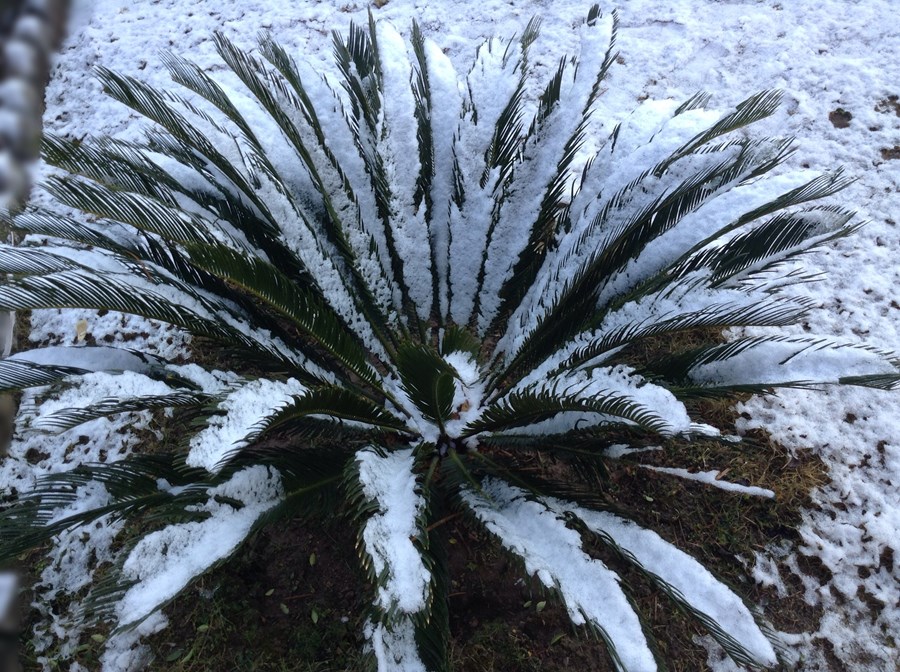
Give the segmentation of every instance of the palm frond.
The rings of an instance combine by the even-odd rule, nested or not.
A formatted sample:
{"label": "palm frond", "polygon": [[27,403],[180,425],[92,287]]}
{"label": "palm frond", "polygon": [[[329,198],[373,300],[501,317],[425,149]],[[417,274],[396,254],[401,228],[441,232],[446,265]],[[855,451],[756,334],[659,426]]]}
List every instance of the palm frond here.
{"label": "palm frond", "polygon": [[463,501],[510,552],[521,557],[529,574],[534,575],[548,588],[555,590],[564,602],[573,624],[587,626],[605,642],[617,669],[632,671],[657,669],[657,662],[646,633],[630,601],[622,589],[619,577],[598,560],[590,558],[582,549],[581,539],[577,532],[568,528],[562,518],[543,503],[528,498],[525,492],[500,481],[493,480],[483,483],[483,494],[469,491],[462,494]]}
{"label": "palm frond", "polygon": [[204,393],[180,391],[164,395],[150,395],[128,398],[107,398],[84,407],[63,409],[39,416],[32,425],[33,428],[55,433],[67,430],[95,419],[122,413],[190,406],[201,406],[211,401],[211,396]]}
{"label": "palm frond", "polygon": [[412,402],[425,418],[437,423],[443,433],[445,423],[450,417],[455,390],[456,371],[437,352],[425,345],[407,343],[401,345],[397,352],[396,365],[404,389]]}
{"label": "palm frond", "polygon": [[223,246],[203,245],[192,245],[187,248],[193,264],[222,279],[244,289],[291,320],[308,337],[312,339],[316,347],[322,349],[348,370],[376,389],[380,388],[378,375],[367,361],[366,350],[348,333],[349,329],[331,309],[318,296],[293,282],[273,265],[256,257],[251,257]]}
{"label": "palm frond", "polygon": [[611,422],[633,423],[652,431],[666,434],[672,431],[667,421],[651,409],[644,407],[633,398],[625,394],[608,391],[593,392],[588,398],[558,389],[535,388],[517,390],[485,408],[480,417],[465,428],[462,436],[473,436],[482,432],[501,432],[509,429],[528,426],[567,412],[595,414]]}
{"label": "palm frond", "polygon": [[53,384],[69,376],[84,373],[83,369],[77,367],[41,364],[25,360],[11,359],[1,359],[0,364],[0,390],[8,391]]}
{"label": "palm frond", "polygon": [[431,614],[441,597],[434,595],[437,586],[433,569],[434,564],[429,553],[430,539],[427,529],[427,501],[413,472],[414,460],[411,448],[390,453],[371,447],[357,453],[355,463],[348,471],[346,485],[350,502],[360,523],[358,547],[365,568],[378,590],[372,605],[373,617],[364,632],[371,652],[377,657],[424,669],[422,656],[433,661],[429,669],[446,669],[446,633],[441,631],[445,625],[440,618],[432,621]]}
{"label": "palm frond", "polygon": [[609,512],[592,511],[558,500],[542,500],[556,513],[576,517],[607,546],[636,568],[681,608],[702,623],[737,663],[756,669],[769,667],[777,663],[776,655],[772,645],[742,600],[698,562],[654,533]]}

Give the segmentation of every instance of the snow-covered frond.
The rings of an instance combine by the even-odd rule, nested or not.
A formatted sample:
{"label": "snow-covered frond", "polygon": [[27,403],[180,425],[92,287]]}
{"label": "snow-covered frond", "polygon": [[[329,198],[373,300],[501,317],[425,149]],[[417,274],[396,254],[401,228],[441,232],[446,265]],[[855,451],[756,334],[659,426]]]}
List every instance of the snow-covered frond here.
{"label": "snow-covered frond", "polygon": [[211,398],[208,394],[189,391],[176,391],[166,394],[156,395],[146,394],[128,397],[116,388],[117,396],[104,398],[98,401],[79,408],[70,407],[51,412],[42,411],[32,424],[30,428],[57,433],[76,427],[95,419],[122,413],[179,407],[199,407],[209,402]]}
{"label": "snow-covered frond", "polygon": [[717,579],[696,560],[656,534],[612,513],[589,510],[568,502],[548,498],[541,501],[559,515],[573,515],[625,560],[634,565],[678,604],[701,621],[738,663],[754,666],[774,666],[777,662],[774,649],[741,599]]}
{"label": "snow-covered frond", "polygon": [[110,141],[96,141],[90,142],[69,140],[46,132],[42,144],[42,156],[47,163],[65,170],[71,174],[80,176],[111,187],[155,199],[166,205],[175,205],[175,199],[165,174],[137,152],[121,144],[116,144]]}
{"label": "snow-covered frond", "polygon": [[95,273],[81,269],[20,278],[0,286],[0,306],[6,310],[46,308],[82,308],[114,310],[146,317],[178,326],[190,332],[242,347],[251,352],[288,363],[313,378],[321,377],[319,372],[299,353],[295,352],[263,330],[249,327],[243,321],[224,312],[210,312],[197,297],[165,284],[154,285],[141,277]]}
{"label": "snow-covered frond", "polygon": [[46,346],[12,354],[2,362],[6,363],[19,362],[63,370],[70,368],[76,373],[103,371],[130,371],[138,373],[147,373],[155,371],[161,371],[166,363],[165,360],[151,353],[109,346]]}
{"label": "snow-covered frond", "polygon": [[450,318],[458,324],[468,324],[477,306],[479,285],[491,232],[496,224],[497,206],[503,195],[521,151],[525,127],[523,115],[526,70],[525,55],[527,47],[525,42],[505,42],[494,38],[480,46],[473,66],[466,78],[461,118],[456,135],[454,148],[457,182],[451,208],[449,264],[450,284]]}
{"label": "snow-covered frond", "polygon": [[505,351],[508,368],[519,366],[522,360],[547,356],[555,347],[587,327],[607,310],[616,307],[632,289],[678,258],[691,243],[679,243],[680,225],[687,215],[748,177],[764,162],[770,161],[772,151],[780,155],[779,144],[750,141],[732,144],[722,150],[694,155],[672,165],[664,175],[658,177],[647,171],[610,198],[586,226],[574,229],[561,247],[548,257],[541,275],[511,319],[498,350]]}
{"label": "snow-covered frond", "polygon": [[107,188],[97,183],[73,179],[51,177],[44,183],[43,187],[60,202],[70,207],[104,218],[128,224],[142,230],[158,234],[172,241],[187,242],[207,242],[213,239],[205,222],[181,209],[163,206],[156,200],[139,195]]}
{"label": "snow-covered frond", "polygon": [[535,575],[544,586],[556,590],[564,603],[573,622],[594,629],[606,643],[618,669],[628,672],[650,672],[659,669],[638,616],[620,584],[620,577],[599,561],[584,553],[579,533],[567,527],[564,516],[544,503],[526,498],[526,492],[495,479],[483,482],[480,492],[470,489],[462,491],[462,500],[508,550],[521,558],[529,575]]}
{"label": "snow-covered frond", "polygon": [[[469,437],[484,432],[502,433],[519,428],[540,433],[562,433],[591,418],[595,422],[616,422],[637,425],[651,431],[667,435],[687,430],[686,414],[682,405],[664,389],[650,385],[640,386],[641,380],[623,368],[611,371],[599,369],[593,372],[568,378],[561,377],[543,382],[529,382],[485,407],[477,418],[464,429],[462,436]],[[563,427],[551,426],[537,427],[557,416]]]}
{"label": "snow-covered frond", "polygon": [[723,245],[699,256],[702,264],[710,268],[712,285],[726,284],[735,286],[782,264],[799,255],[826,243],[853,233],[859,226],[846,226],[855,213],[836,207],[819,207],[798,212],[782,213],[747,232],[736,236]]}
{"label": "snow-covered frond", "polygon": [[253,145],[256,150],[261,153],[262,148],[255,132],[239,109],[233,102],[220,84],[193,62],[174,54],[167,52],[160,55],[163,63],[170,73],[172,80],[200,96],[213,105],[238,127],[242,133],[245,141]]}
{"label": "snow-covered frond", "polygon": [[[364,628],[368,649],[375,658],[379,672],[406,670],[424,672],[428,669],[422,659],[420,633],[428,629],[435,599],[441,599],[434,595],[433,558],[427,553],[429,546],[426,518],[427,504],[413,471],[415,459],[412,449],[399,450],[386,454],[372,447],[356,452],[355,465],[348,475],[347,486],[361,523],[359,548],[365,566],[377,589],[373,603],[374,617]],[[433,658],[445,652],[429,652]]]}
{"label": "snow-covered frond", "polygon": [[130,459],[106,464],[79,465],[70,471],[42,476],[29,491],[20,495],[17,507],[0,513],[0,561],[9,561],[29,549],[69,529],[108,517],[122,518],[152,509],[184,512],[184,506],[201,501],[208,484],[203,483],[197,470],[186,469],[182,463],[164,455],[139,455]]}
{"label": "snow-covered frond", "polygon": [[[412,277],[404,268],[405,257],[412,255],[425,256],[425,260],[413,259],[413,264],[430,266],[426,233],[422,231],[397,231],[404,226],[391,181],[396,168],[395,160],[415,163],[420,151],[415,116],[415,105],[410,71],[405,83],[398,81],[394,69],[408,70],[410,66],[405,44],[398,52],[396,41],[386,34],[388,54],[380,54],[378,30],[371,15],[367,30],[352,23],[347,41],[338,32],[334,33],[334,50],[343,88],[350,100],[350,112],[347,118],[353,140],[364,164],[369,186],[374,197],[375,211],[363,213],[370,231],[380,222],[380,230],[372,242],[377,246],[384,242],[381,259],[389,261],[392,276],[399,291],[401,308],[396,315],[405,323],[408,318],[418,322],[422,305],[413,300],[410,282],[414,284],[416,296],[431,305],[430,273],[425,277]],[[405,148],[410,157],[396,159],[392,154],[403,149],[399,145],[392,150],[384,140],[390,133],[385,117],[389,105],[385,92],[384,59],[400,54],[402,65],[389,64],[392,88],[401,87],[394,95],[400,95],[406,102],[411,118],[397,121],[412,144]],[[426,244],[420,249],[411,251],[407,243],[412,235]],[[416,166],[413,175],[402,178],[415,183],[419,178],[421,166]],[[407,187],[401,197],[401,201],[411,197]],[[421,221],[422,213],[416,212],[416,219]],[[393,109],[392,116],[396,115],[398,109]],[[402,207],[408,212],[408,203]]]}
{"label": "snow-covered frond", "polygon": [[[348,239],[347,231],[356,226],[359,218],[351,213],[348,222],[343,221],[338,210],[353,206],[344,189],[342,176],[327,159],[315,161],[309,149],[322,153],[316,142],[315,134],[298,110],[299,104],[285,81],[269,70],[256,58],[240,50],[221,34],[216,34],[216,45],[220,55],[265,110],[296,154],[293,160],[280,164],[275,158],[280,154],[276,145],[263,155],[270,166],[259,190],[276,214],[279,227],[287,243],[321,289],[327,301],[358,332],[371,332],[374,325],[384,325],[386,321],[356,261],[356,252]],[[378,330],[375,334],[365,333],[363,337],[371,349],[378,349],[375,336],[385,343],[386,331]],[[309,182],[309,187],[292,187],[299,180],[296,157],[306,169],[301,183]],[[309,202],[321,202],[324,213],[309,208]]]}
{"label": "snow-covered frond", "polygon": [[195,512],[206,517],[200,520],[169,525],[160,530],[147,534],[130,550],[121,567],[120,583],[127,587],[114,607],[114,615],[120,628],[132,627],[162,607],[192,581],[232,554],[251,532],[260,517],[280,502],[284,495],[280,474],[270,467],[258,465],[238,471],[223,483],[207,490],[205,502],[196,506]]}
{"label": "snow-covered frond", "polygon": [[274,224],[275,222],[264,201],[258,197],[253,186],[256,182],[255,176],[247,173],[243,163],[244,159],[233,137],[229,147],[231,156],[221,153],[226,150],[225,146],[215,147],[204,133],[190,123],[185,116],[170,105],[171,97],[164,95],[137,79],[118,74],[106,68],[98,68],[97,73],[105,91],[111,96],[164,128],[168,134],[148,133],[149,146],[195,169],[217,181],[219,174],[227,183],[224,188],[230,187],[245,197]]}
{"label": "snow-covered frond", "polygon": [[[603,21],[595,4],[591,9],[582,28],[579,56],[574,59],[562,58],[557,70],[542,93],[508,191],[500,202],[496,225],[491,232],[480,275],[484,278],[478,289],[480,308],[478,323],[479,332],[482,337],[496,318],[503,302],[514,307],[531,284],[548,250],[554,243],[565,218],[566,199],[572,187],[571,164],[584,143],[586,129],[601,82],[614,58],[613,49],[617,20],[615,12]],[[573,110],[583,110],[580,116]]]}
{"label": "snow-covered frond", "polygon": [[682,291],[671,288],[626,304],[618,310],[608,313],[598,328],[575,337],[538,368],[549,371],[573,369],[598,365],[612,358],[622,346],[632,345],[645,338],[674,334],[697,328],[771,327],[794,324],[813,308],[809,300],[733,291],[709,291],[692,283],[686,283]]}
{"label": "snow-covered frond", "polygon": [[782,96],[782,92],[778,90],[766,90],[756,93],[737,105],[734,111],[724,116],[706,130],[698,134],[676,151],[657,169],[660,173],[666,169],[673,163],[695,151],[702,146],[721,136],[761,120],[772,115],[779,106]]}
{"label": "snow-covered frond", "polygon": [[425,205],[435,294],[434,307],[441,323],[449,310],[449,293],[450,216],[457,172],[454,145],[462,109],[462,99],[458,77],[451,61],[433,41],[424,38],[415,21],[411,40],[415,58],[415,87],[419,140],[419,153],[421,166],[419,188]]}
{"label": "snow-covered frond", "polygon": [[140,249],[140,242],[134,230],[124,225],[113,223],[87,223],[52,213],[33,210],[27,210],[14,217],[13,226],[21,232],[64,239],[80,245],[95,246],[112,251],[127,252],[135,252]]}
{"label": "snow-covered frond", "polygon": [[[318,172],[316,164],[309,154],[308,144],[298,123],[301,119],[297,109],[299,104],[291,94],[286,83],[265,67],[261,61],[238,48],[222,34],[216,34],[216,46],[219,54],[274,122],[275,126],[283,136],[279,141],[287,140],[295,154],[290,162],[282,162],[273,145],[267,153],[261,145],[258,161],[266,161],[266,176],[290,203],[290,208],[295,213],[293,218],[310,231],[319,246],[330,245],[333,252],[342,259],[341,271],[353,266],[353,251],[346,238],[344,228],[330,200],[343,193],[339,183],[326,183]],[[307,209],[304,200],[311,197],[322,200],[327,216],[317,218],[316,213]],[[295,170],[298,157],[308,172],[309,183],[304,174]],[[278,222],[282,230],[288,228],[288,222]]]}
{"label": "snow-covered frond", "polygon": [[266,415],[258,420],[225,457],[226,461],[239,456],[243,459],[249,454],[257,456],[271,452],[268,446],[254,447],[264,436],[284,427],[291,442],[299,439],[323,436],[332,439],[355,433],[361,435],[373,434],[379,431],[405,433],[409,432],[407,425],[394,414],[370,400],[341,387],[326,386],[308,390],[302,395],[294,395],[287,399],[282,399],[278,408],[269,410]]}
{"label": "snow-covered frond", "polygon": [[417,121],[418,104],[413,89],[414,73],[404,40],[394,28],[385,22],[376,26],[377,44],[377,55],[381,80],[382,113],[379,121],[381,137],[378,147],[378,161],[389,187],[392,237],[402,263],[404,284],[415,309],[414,314],[424,323],[431,317],[433,309],[433,292],[431,254],[425,252],[430,246],[425,207],[421,195],[422,175],[425,168],[421,162],[421,146],[424,139],[420,137],[420,125]]}
{"label": "snow-covered frond", "polygon": [[352,246],[366,286],[371,289],[382,311],[402,312],[400,293],[394,278],[383,223],[377,215],[376,198],[365,161],[353,140],[354,134],[344,111],[344,102],[324,77],[307,64],[297,62],[270,34],[262,34],[259,39],[259,48],[262,55],[282,76],[293,92],[292,106],[298,109],[306,125],[297,123],[300,131],[305,132],[304,141],[307,154],[301,158],[311,164],[310,171],[321,183],[323,193],[318,198],[332,199],[329,212],[340,216],[348,242]]}
{"label": "snow-covered frond", "polygon": [[225,465],[229,456],[250,442],[257,427],[293,401],[293,397],[305,395],[307,388],[292,377],[285,382],[263,379],[250,381],[227,394],[215,407],[216,414],[207,419],[204,427],[191,438],[186,463],[190,466],[205,469],[212,473],[220,471]]}
{"label": "snow-covered frond", "polygon": [[13,275],[35,275],[76,269],[82,266],[71,260],[47,250],[36,248],[30,248],[0,245],[0,272]]}
{"label": "snow-covered frond", "polygon": [[885,387],[889,380],[900,381],[900,371],[895,354],[867,346],[821,337],[770,336],[766,337],[748,337],[704,349],[683,361],[685,378],[697,386],[715,388],[742,385],[766,387],[805,386],[852,383],[865,386],[867,377],[872,376],[876,387]]}

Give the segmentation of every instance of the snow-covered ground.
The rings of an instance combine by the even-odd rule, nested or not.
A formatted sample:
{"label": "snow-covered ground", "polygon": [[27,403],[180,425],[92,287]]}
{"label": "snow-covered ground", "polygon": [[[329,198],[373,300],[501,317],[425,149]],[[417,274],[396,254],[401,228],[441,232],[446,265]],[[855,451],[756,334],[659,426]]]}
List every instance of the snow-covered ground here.
{"label": "snow-covered ground", "polygon": [[[890,290],[899,285],[897,209],[900,171],[900,24],[894,0],[633,0],[620,3],[619,63],[613,68],[605,94],[612,107],[628,111],[643,97],[685,99],[700,89],[712,93],[716,103],[726,107],[761,89],[780,88],[786,92],[784,106],[762,129],[799,138],[792,166],[825,170],[843,166],[858,180],[838,197],[842,204],[857,208],[868,224],[859,234],[808,260],[814,270],[823,272],[823,281],[799,288],[824,305],[802,329],[900,351],[900,302]],[[414,18],[462,70],[484,37],[519,33],[532,14],[543,16],[542,37],[533,50],[533,65],[550,72],[561,54],[575,52],[577,33],[572,28],[585,14],[589,4],[572,0],[416,0],[392,0],[382,6],[349,0],[291,3],[280,0],[143,0],[76,0],[70,32],[47,92],[46,128],[76,138],[97,133],[135,139],[139,130],[128,110],[104,97],[90,70],[100,64],[164,88],[169,85],[158,52],[171,49],[214,71],[222,70],[210,36],[219,29],[241,46],[251,47],[259,30],[271,30],[282,43],[318,67],[331,68],[331,30],[346,30],[350,21],[364,22],[367,10],[405,30]],[[791,638],[789,644],[801,657],[803,670],[896,670],[900,637],[900,448],[897,394],[857,389],[820,392],[787,391],[772,399],[754,399],[742,409],[750,416],[741,428],[762,427],[793,451],[812,450],[827,463],[832,482],[813,493],[817,508],[806,513],[801,530],[803,544],[795,552],[817,556],[832,575],[829,580],[803,576],[807,600],[826,607],[818,632]],[[103,326],[90,316],[67,313],[61,316],[38,316],[34,322],[43,335],[74,338],[88,327],[96,339],[104,328],[123,329],[146,338],[170,356],[178,350],[178,334],[159,334],[135,324]],[[779,572],[798,564],[788,556],[774,564],[759,556],[756,578],[784,590]],[[78,551],[72,547],[67,562],[78,563]],[[23,477],[4,470],[0,479]],[[56,446],[67,455],[72,446]]]}

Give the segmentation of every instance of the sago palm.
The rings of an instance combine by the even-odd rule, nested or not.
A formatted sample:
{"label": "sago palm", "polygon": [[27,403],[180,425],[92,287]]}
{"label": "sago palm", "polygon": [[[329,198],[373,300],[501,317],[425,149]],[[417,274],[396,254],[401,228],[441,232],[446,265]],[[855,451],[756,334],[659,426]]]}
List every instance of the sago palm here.
{"label": "sago palm", "polygon": [[[605,546],[702,623],[737,662],[758,668],[777,664],[775,649],[744,603],[693,558],[623,516],[604,495],[604,473],[622,462],[613,441],[719,435],[716,429],[690,418],[684,400],[789,385],[844,383],[890,388],[898,378],[894,360],[874,349],[769,331],[635,361],[634,345],[700,328],[779,327],[800,321],[813,306],[780,290],[808,278],[796,261],[805,251],[851,232],[850,211],[814,203],[848,184],[843,174],[766,176],[791,154],[791,140],[749,137],[743,129],[774,112],[780,95],[762,91],[726,113],[707,111],[705,94],[682,102],[647,102],[620,118],[604,107],[604,77],[614,60],[615,16],[603,17],[595,5],[583,21],[580,57],[561,59],[544,84],[533,83],[528,54],[539,28],[533,20],[518,39],[486,41],[464,78],[414,23],[408,43],[388,24],[357,26],[334,38],[335,74],[323,75],[298,62],[268,34],[248,53],[218,34],[217,51],[235,77],[225,86],[188,60],[169,55],[164,61],[183,93],[163,91],[103,68],[98,72],[107,93],[149,120],[144,141],[45,139],[45,160],[61,170],[44,187],[78,217],[32,209],[13,219],[27,243],[0,249],[0,311],[76,307],[136,314],[187,330],[206,364],[178,364],[127,350],[92,346],[33,350],[0,362],[2,387],[81,386],[78,406],[39,413],[30,431],[64,430],[99,417],[143,409],[171,409],[188,428],[181,451],[139,450],[112,464],[85,464],[44,478],[17,496],[0,517],[0,550],[8,560],[76,526],[129,519],[115,569],[95,586],[85,605],[124,631],[152,616],[197,577],[232,554],[255,529],[287,516],[309,515],[339,496],[359,529],[358,549],[372,584],[372,609],[363,633],[378,670],[446,669],[447,587],[436,521],[452,507],[486,529],[563,603],[572,620],[602,638],[618,670],[657,670],[655,649],[617,573],[585,551],[583,534]],[[528,452],[559,460],[562,478],[516,469]]]}

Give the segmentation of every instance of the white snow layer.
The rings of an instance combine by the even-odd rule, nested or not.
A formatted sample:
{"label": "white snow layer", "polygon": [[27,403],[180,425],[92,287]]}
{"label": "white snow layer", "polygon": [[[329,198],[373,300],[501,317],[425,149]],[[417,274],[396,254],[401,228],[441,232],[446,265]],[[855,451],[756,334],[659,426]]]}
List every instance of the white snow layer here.
{"label": "white snow layer", "polygon": [[695,472],[680,468],[673,468],[650,465],[639,465],[643,468],[688,480],[698,481],[721,489],[739,493],[767,498],[775,498],[775,493],[771,490],[754,486],[747,486],[719,479],[720,471],[714,470]]}
{"label": "white snow layer", "polygon": [[364,633],[377,661],[379,672],[424,672],[425,668],[419,657],[415,637],[413,617],[429,607],[431,575],[413,541],[421,535],[417,521],[424,511],[425,501],[419,493],[413,471],[414,461],[412,448],[381,455],[371,448],[356,453],[359,471],[359,480],[365,497],[377,507],[377,511],[366,522],[362,532],[365,550],[372,562],[374,576],[378,577],[376,605],[385,617],[381,622],[367,624]]}
{"label": "white snow layer", "polygon": [[247,438],[258,424],[291,402],[295,396],[302,396],[307,389],[292,377],[285,382],[262,379],[251,381],[228,394],[216,407],[222,414],[209,417],[206,426],[191,438],[190,451],[186,459],[187,465],[204,468],[211,472],[218,472],[230,453],[248,444]]}
{"label": "white snow layer", "polygon": [[619,660],[621,669],[627,672],[655,671],[657,667],[636,613],[619,585],[620,577],[602,563],[583,552],[579,534],[565,525],[564,517],[543,504],[525,498],[525,492],[500,481],[489,479],[482,484],[482,491],[466,490],[462,498],[489,530],[494,533],[505,547],[522,558],[528,573],[536,576],[546,587],[556,589],[564,601],[570,617],[577,626],[588,623],[599,630]]}
{"label": "white snow layer", "polygon": [[609,512],[594,511],[549,497],[545,502],[557,513],[571,512],[585,523],[589,529],[610,539],[620,548],[631,555],[647,571],[652,573],[677,590],[681,597],[693,608],[707,615],[724,631],[736,639],[761,665],[773,665],[776,661],[774,649],[755,622],[750,612],[738,596],[720,582],[705,568],[693,558],[651,531]]}
{"label": "white snow layer", "polygon": [[[259,517],[279,503],[284,495],[279,472],[269,467],[258,465],[238,471],[226,482],[208,491],[209,500],[196,509],[210,515],[204,520],[170,525],[143,537],[131,551],[123,565],[123,579],[136,582],[124,595],[116,606],[116,615],[120,626],[124,626],[138,622],[151,614],[182,590],[189,582],[218,562],[228,557],[246,537]],[[240,501],[244,505],[238,508],[228,503],[217,501],[216,497]]]}

